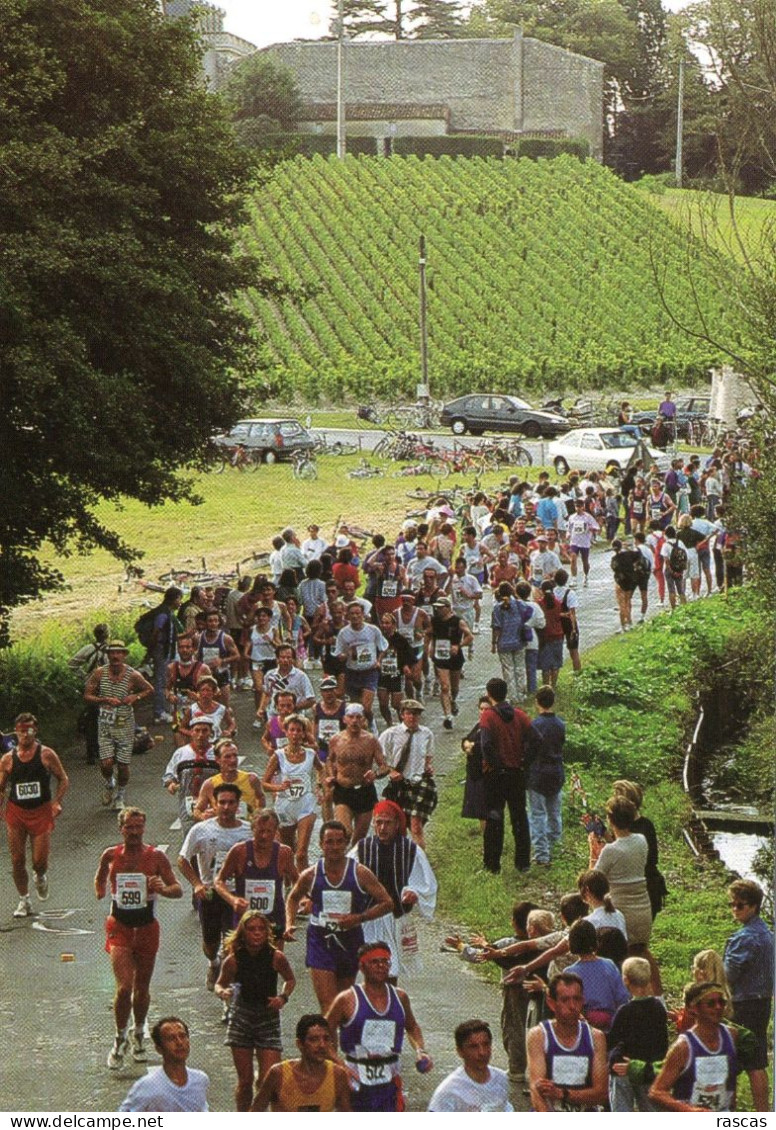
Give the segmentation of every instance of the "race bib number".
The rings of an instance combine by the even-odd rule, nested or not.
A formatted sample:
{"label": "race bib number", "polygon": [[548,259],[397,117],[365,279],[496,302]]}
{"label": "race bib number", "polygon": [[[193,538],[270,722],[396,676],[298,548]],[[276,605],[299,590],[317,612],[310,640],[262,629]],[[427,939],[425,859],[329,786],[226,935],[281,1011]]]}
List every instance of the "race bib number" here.
{"label": "race bib number", "polygon": [[15,786],[15,794],[18,801],[40,800],[41,796],[41,785],[40,781],[30,781],[28,782],[17,782]]}
{"label": "race bib number", "polygon": [[568,1086],[581,1087],[585,1085],[590,1064],[588,1058],[583,1056],[557,1055],[553,1058],[552,1082],[561,1087]]}
{"label": "race bib number", "polygon": [[638,500],[634,499],[632,503],[632,510],[634,517],[639,518],[643,517],[645,508],[643,500]]}
{"label": "race bib number", "polygon": [[391,1082],[391,1077],[390,1064],[380,1063],[359,1063],[357,1065],[359,1083],[364,1086],[375,1086]]}
{"label": "race bib number", "polygon": [[274,905],[276,884],[274,880],[261,879],[257,880],[247,879],[245,883],[245,897],[248,903],[248,909],[259,911],[265,914],[270,913]]}
{"label": "race bib number", "polygon": [[118,908],[124,910],[136,910],[143,909],[148,905],[147,882],[147,876],[143,873],[120,873],[115,876],[116,891],[115,896],[115,902]]}
{"label": "race bib number", "polygon": [[307,785],[308,783],[305,779],[299,778],[293,778],[289,780],[289,788],[285,794],[292,800],[297,800],[303,797],[308,791]]}
{"label": "race bib number", "polygon": [[323,890],[322,895],[322,912],[319,918],[323,924],[335,925],[339,917],[351,913],[352,905],[352,896],[350,891],[334,890]]}
{"label": "race bib number", "polygon": [[204,646],[202,649],[202,658],[204,663],[209,664],[214,661],[220,659],[220,651],[219,647],[212,647]]}
{"label": "race bib number", "polygon": [[118,717],[116,707],[106,706],[100,706],[98,720],[100,725],[107,726],[112,726],[116,724]]}
{"label": "race bib number", "polygon": [[662,506],[658,505],[653,505],[650,509],[651,519],[656,520],[661,519],[663,511]]}
{"label": "race bib number", "polygon": [[436,659],[444,661],[449,660],[451,656],[451,644],[449,640],[439,639],[435,641],[434,654]]}
{"label": "race bib number", "polygon": [[318,739],[324,742],[327,742],[340,731],[340,724],[338,718],[321,718],[318,723]]}
{"label": "race bib number", "polygon": [[394,579],[388,579],[383,581],[382,586],[382,596],[385,598],[395,598],[398,590],[398,582]]}
{"label": "race bib number", "polygon": [[193,814],[196,802],[196,798],[188,794],[184,799],[184,805],[185,811],[187,816],[191,817]]}
{"label": "race bib number", "polygon": [[695,1058],[695,1080],[691,1097],[691,1103],[709,1110],[719,1111],[724,1109],[727,1096],[726,1085],[729,1067],[727,1057],[722,1055]]}
{"label": "race bib number", "polygon": [[368,1056],[376,1056],[387,1057],[393,1053],[394,1043],[396,1032],[394,1021],[379,1019],[366,1019],[363,1026],[360,1049],[364,1050]]}
{"label": "race bib number", "polygon": [[367,645],[355,645],[351,650],[352,660],[354,667],[362,670],[371,668],[374,664],[374,657],[371,648]]}
{"label": "race bib number", "polygon": [[383,674],[392,677],[396,676],[398,673],[398,663],[396,655],[394,652],[384,654],[381,665],[381,670]]}

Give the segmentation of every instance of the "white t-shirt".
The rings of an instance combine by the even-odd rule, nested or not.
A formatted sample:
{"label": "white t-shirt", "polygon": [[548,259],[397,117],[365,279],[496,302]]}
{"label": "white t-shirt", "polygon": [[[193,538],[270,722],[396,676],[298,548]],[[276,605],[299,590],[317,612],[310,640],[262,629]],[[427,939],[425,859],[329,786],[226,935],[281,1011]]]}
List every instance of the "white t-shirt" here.
{"label": "white t-shirt", "polygon": [[150,1072],[136,1081],[119,1108],[121,1112],[208,1112],[207,1096],[210,1080],[206,1073],[187,1067],[187,1083],[183,1086],[176,1085],[160,1067]]}
{"label": "white t-shirt", "polygon": [[429,1112],[512,1112],[514,1108],[509,1101],[509,1086],[507,1073],[501,1069],[489,1067],[490,1077],[487,1083],[479,1083],[469,1077],[464,1067],[460,1066],[444,1080],[435,1091],[427,1108]]}
{"label": "white t-shirt", "polygon": [[196,856],[198,862],[199,874],[204,882],[211,883],[222,865],[227,853],[235,844],[252,839],[252,829],[249,823],[241,820],[235,828],[223,828],[214,817],[196,824],[189,830],[179,852],[190,864]]}
{"label": "white t-shirt", "polygon": [[346,656],[346,667],[351,670],[369,670],[375,667],[378,654],[388,650],[388,643],[379,628],[370,624],[365,624],[357,631],[349,626],[343,627],[337,636],[334,652],[335,656]]}

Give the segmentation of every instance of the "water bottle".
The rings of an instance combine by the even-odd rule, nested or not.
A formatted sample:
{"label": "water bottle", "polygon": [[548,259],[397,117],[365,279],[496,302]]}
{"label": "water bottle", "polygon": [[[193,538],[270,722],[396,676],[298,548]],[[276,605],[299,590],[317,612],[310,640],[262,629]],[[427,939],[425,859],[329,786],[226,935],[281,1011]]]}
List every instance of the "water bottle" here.
{"label": "water bottle", "polygon": [[418,1072],[424,1074],[431,1070],[431,1059],[425,1052],[416,1059],[415,1067]]}

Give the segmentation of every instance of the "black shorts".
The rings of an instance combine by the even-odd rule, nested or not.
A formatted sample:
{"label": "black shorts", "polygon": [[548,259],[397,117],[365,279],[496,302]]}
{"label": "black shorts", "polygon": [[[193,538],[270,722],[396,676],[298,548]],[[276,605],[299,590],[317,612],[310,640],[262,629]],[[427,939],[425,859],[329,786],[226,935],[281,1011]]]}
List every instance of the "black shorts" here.
{"label": "black shorts", "polygon": [[771,1009],[771,1002],[769,998],[751,998],[746,1000],[733,1001],[733,1019],[735,1023],[750,1030],[756,1038],[756,1050],[753,1061],[747,1064],[747,1070],[763,1069],[767,1067],[768,1050],[767,1033]]}
{"label": "black shorts", "polygon": [[214,890],[208,898],[197,900],[197,908],[200,921],[203,942],[209,948],[220,944],[222,936],[232,929],[233,913],[231,906],[224,901]]}
{"label": "black shorts", "polygon": [[334,677],[338,677],[344,672],[346,660],[345,657],[336,657],[332,655],[324,655],[322,659],[322,670],[325,675],[329,675]]}
{"label": "black shorts", "polygon": [[333,790],[333,806],[342,805],[347,806],[354,815],[372,811],[378,799],[375,784],[369,784],[358,787],[347,787],[335,783]]}

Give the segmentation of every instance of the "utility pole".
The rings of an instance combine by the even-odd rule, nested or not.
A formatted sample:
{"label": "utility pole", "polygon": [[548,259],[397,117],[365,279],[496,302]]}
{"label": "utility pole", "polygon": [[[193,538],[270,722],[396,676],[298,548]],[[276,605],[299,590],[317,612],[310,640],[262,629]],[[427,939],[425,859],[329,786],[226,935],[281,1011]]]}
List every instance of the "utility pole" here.
{"label": "utility pole", "polygon": [[679,59],[677,125],[675,167],[675,181],[678,188],[682,188],[683,168],[683,127],[684,109],[683,105],[684,97],[684,56]]}
{"label": "utility pole", "polygon": [[339,159],[343,159],[346,153],[345,128],[345,114],[343,80],[343,43],[344,29],[343,0],[338,0],[338,26],[337,49],[337,121],[336,125],[337,133],[336,152]]}
{"label": "utility pole", "polygon": [[424,397],[429,398],[428,379],[427,346],[426,309],[426,283],[425,279],[426,263],[425,236],[421,233],[419,245],[419,270],[420,332],[421,364],[422,384],[425,390]]}

